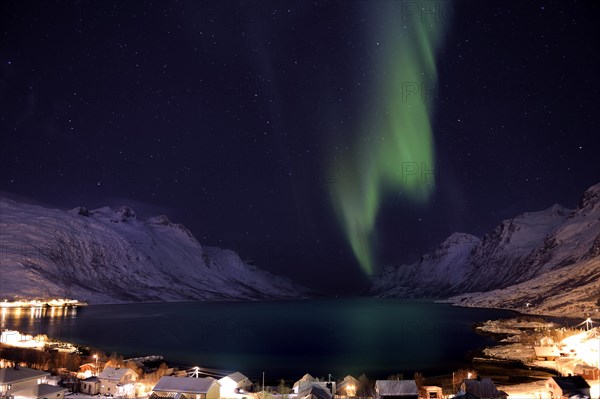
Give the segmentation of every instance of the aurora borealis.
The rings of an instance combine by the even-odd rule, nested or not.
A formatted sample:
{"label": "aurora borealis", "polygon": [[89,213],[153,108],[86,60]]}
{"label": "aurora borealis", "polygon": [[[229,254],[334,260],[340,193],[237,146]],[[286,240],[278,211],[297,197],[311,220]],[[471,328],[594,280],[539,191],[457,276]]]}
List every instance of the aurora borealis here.
{"label": "aurora borealis", "polygon": [[433,3],[425,10],[418,8],[414,2],[404,1],[380,2],[373,20],[379,21],[382,27],[382,38],[374,38],[382,48],[373,62],[381,77],[373,82],[373,96],[367,100],[374,103],[362,117],[364,124],[346,133],[353,137],[350,150],[335,158],[338,182],[331,190],[333,204],[341,224],[355,256],[365,273],[372,274],[376,267],[376,254],[374,250],[377,217],[382,198],[386,195],[400,195],[411,201],[426,203],[434,189],[435,179],[434,141],[432,127],[432,117],[437,82],[436,53],[440,45],[449,13],[446,8],[450,3]]}
{"label": "aurora borealis", "polygon": [[203,246],[231,249],[260,268],[318,290],[343,294],[362,292],[371,285],[369,275],[388,265],[410,265],[435,249],[455,231],[480,237],[496,228],[498,221],[558,203],[571,209],[583,191],[598,181],[600,68],[599,6],[593,2],[528,1],[374,0],[173,1],[49,0],[32,4],[18,0],[4,0],[0,6],[0,192],[62,209],[130,206],[140,218],[164,214],[175,223],[182,223]]}

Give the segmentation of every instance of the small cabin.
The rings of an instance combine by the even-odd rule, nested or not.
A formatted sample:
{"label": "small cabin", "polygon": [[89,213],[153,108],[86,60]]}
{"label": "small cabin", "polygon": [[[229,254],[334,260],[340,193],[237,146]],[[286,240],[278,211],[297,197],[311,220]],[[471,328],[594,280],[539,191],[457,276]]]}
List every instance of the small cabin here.
{"label": "small cabin", "polygon": [[79,391],[88,395],[96,395],[100,393],[100,387],[101,383],[98,377],[93,376],[84,379],[80,382]]}
{"label": "small cabin", "polygon": [[597,367],[591,366],[584,364],[577,364],[574,369],[574,374],[578,375],[589,381],[596,381],[600,380],[600,369]]}
{"label": "small cabin", "polygon": [[235,372],[224,377],[218,380],[220,387],[220,398],[235,398],[237,394],[239,394],[250,389],[253,383],[243,374],[239,372]]}

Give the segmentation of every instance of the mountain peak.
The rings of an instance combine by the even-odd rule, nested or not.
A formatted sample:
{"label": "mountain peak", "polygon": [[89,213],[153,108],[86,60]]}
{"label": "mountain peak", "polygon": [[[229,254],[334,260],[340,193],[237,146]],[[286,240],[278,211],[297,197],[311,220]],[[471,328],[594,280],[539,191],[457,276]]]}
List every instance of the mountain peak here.
{"label": "mountain peak", "polygon": [[596,206],[600,201],[600,183],[597,183],[586,190],[583,195],[580,201],[579,206],[580,209],[590,209]]}

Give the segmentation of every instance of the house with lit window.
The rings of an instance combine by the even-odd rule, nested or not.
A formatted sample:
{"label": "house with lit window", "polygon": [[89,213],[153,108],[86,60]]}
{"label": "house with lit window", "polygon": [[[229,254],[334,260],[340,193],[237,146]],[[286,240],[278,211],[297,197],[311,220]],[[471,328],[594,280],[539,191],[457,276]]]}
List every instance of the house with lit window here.
{"label": "house with lit window", "polygon": [[337,384],[336,392],[338,396],[351,398],[356,396],[358,390],[360,386],[360,382],[357,379],[350,375],[347,375],[342,381]]}
{"label": "house with lit window", "polygon": [[443,397],[443,391],[441,387],[437,386],[423,386],[419,388],[420,396],[420,397],[426,399],[442,399]]}
{"label": "house with lit window", "polygon": [[100,384],[100,394],[107,396],[116,396],[129,398],[135,396],[135,385],[138,376],[134,371],[128,368],[123,368],[105,367],[98,377]]}
{"label": "house with lit window", "polygon": [[237,395],[246,391],[252,386],[252,382],[243,374],[239,372],[235,372],[224,377],[218,380],[220,387],[220,398],[235,398]]}
{"label": "house with lit window", "polygon": [[208,377],[204,378],[185,377],[163,376],[153,388],[150,399],[171,399],[175,398],[200,399],[219,399],[220,393],[220,384],[216,379]]}
{"label": "house with lit window", "polygon": [[0,370],[0,397],[5,397],[12,396],[14,392],[20,391],[35,387],[40,384],[46,384],[49,373],[29,368],[14,366],[16,367],[2,368]]}

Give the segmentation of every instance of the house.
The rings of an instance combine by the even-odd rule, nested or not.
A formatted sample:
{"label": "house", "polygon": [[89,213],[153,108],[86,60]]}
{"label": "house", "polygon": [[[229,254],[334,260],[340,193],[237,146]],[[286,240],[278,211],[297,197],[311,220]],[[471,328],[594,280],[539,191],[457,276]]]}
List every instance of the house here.
{"label": "house", "polygon": [[454,399],[508,399],[508,394],[502,390],[498,390],[493,382],[490,378],[479,378],[475,379],[465,379],[461,385],[460,391]]}
{"label": "house", "polygon": [[326,387],[315,382],[305,382],[300,385],[300,389],[297,397],[301,399],[331,399],[332,395],[331,391]]}
{"label": "house", "polygon": [[580,396],[585,396],[590,399],[590,386],[584,379],[584,378],[578,375],[579,376],[557,377],[552,377],[547,380],[546,385],[551,399],[568,398]]}
{"label": "house", "polygon": [[219,399],[220,391],[220,385],[218,381],[212,378],[177,377],[171,376],[163,376],[154,387],[152,391],[151,399],[165,399],[169,398],[180,399]]}
{"label": "house", "polygon": [[375,387],[376,399],[418,399],[419,394],[415,380],[376,380]]}
{"label": "house", "polygon": [[357,392],[360,386],[360,382],[355,378],[349,375],[348,374],[339,384],[338,382],[336,392],[338,396],[352,397],[356,397]]}
{"label": "house", "polygon": [[90,395],[95,395],[100,393],[100,389],[101,383],[98,377],[93,376],[82,380],[80,384],[80,392],[83,393]]}
{"label": "house", "polygon": [[135,395],[135,383],[137,379],[137,374],[132,370],[128,368],[123,368],[105,367],[98,377],[100,384],[100,392],[102,395],[109,396],[132,397]]}
{"label": "house", "polygon": [[548,361],[553,361],[557,358],[560,357],[560,353],[555,346],[535,346],[534,349],[535,355],[537,360]]}
{"label": "house", "polygon": [[98,369],[95,363],[84,363],[86,364],[82,364],[79,368],[79,371],[77,375],[78,378],[84,379],[93,376],[97,376],[98,374]]}
{"label": "house", "polygon": [[25,388],[17,391],[12,391],[11,396],[15,399],[64,399],[65,393],[67,389],[57,386],[44,383]]}
{"label": "house", "polygon": [[301,385],[305,384],[307,382],[315,382],[317,381],[314,377],[307,373],[299,380],[295,382],[292,389],[293,393],[298,393]]}
{"label": "house", "polygon": [[229,375],[218,380],[220,387],[220,398],[235,398],[241,391],[248,390],[252,386],[252,382],[246,376],[238,372],[236,372]]}
{"label": "house", "polygon": [[31,388],[33,388],[37,385],[46,383],[49,373],[29,368],[14,366],[16,367],[4,368],[0,369],[0,396],[10,396],[14,392]]}
{"label": "house", "polygon": [[598,367],[590,366],[586,364],[577,364],[574,369],[574,374],[581,376],[585,379],[592,381],[596,381],[600,380],[600,370]]}
{"label": "house", "polygon": [[442,388],[437,386],[422,386],[419,390],[420,398],[425,399],[441,399],[443,396]]}

